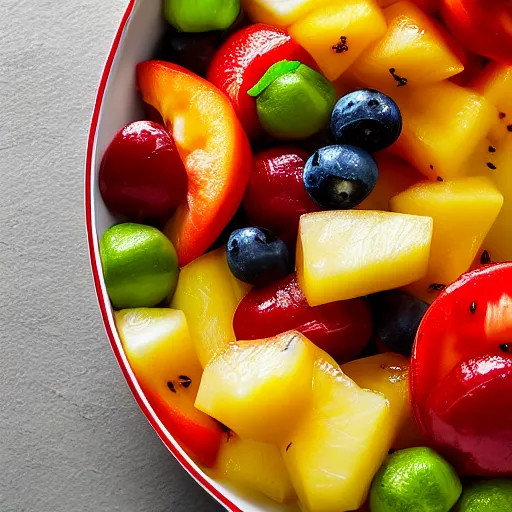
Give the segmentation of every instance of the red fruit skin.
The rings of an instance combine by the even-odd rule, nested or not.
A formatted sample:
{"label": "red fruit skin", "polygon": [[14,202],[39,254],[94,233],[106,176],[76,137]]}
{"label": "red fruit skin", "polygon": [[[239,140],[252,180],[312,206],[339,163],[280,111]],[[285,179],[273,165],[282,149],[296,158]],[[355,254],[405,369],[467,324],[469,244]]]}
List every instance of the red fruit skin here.
{"label": "red fruit skin", "polygon": [[263,132],[257,113],[255,99],[246,92],[258,82],[270,66],[282,60],[297,60],[316,68],[314,61],[310,55],[292,39],[286,31],[264,24],[259,23],[251,25],[238,31],[229,38],[217,52],[211,64],[207,74],[208,80],[226,94],[232,103],[239,118],[247,133],[253,137],[260,136]]}
{"label": "red fruit skin", "polygon": [[296,280],[295,273],[284,279],[265,288],[253,289],[240,303],[235,313],[233,325],[236,338],[240,340],[264,339],[291,330],[298,330],[319,347],[328,353],[340,364],[354,359],[363,349],[370,340],[372,333],[372,319],[369,306],[363,298],[336,302],[316,307],[310,307]]}
{"label": "red fruit skin", "polygon": [[495,356],[483,356],[459,364],[439,383],[429,396],[422,416],[425,428],[439,451],[454,463],[459,473],[466,475],[481,476],[512,476],[512,361],[511,357]]}
{"label": "red fruit skin", "polygon": [[444,21],[452,33],[467,49],[482,56],[508,64],[512,64],[512,2],[500,0],[442,0],[441,13]]}
{"label": "red fruit skin", "polygon": [[99,185],[101,194],[106,205],[112,212],[125,215],[130,220],[141,223],[167,219],[187,195],[187,175],[184,166],[172,137],[164,127],[151,121],[140,121],[128,125],[118,132],[105,152],[99,171]]}
{"label": "red fruit skin", "polygon": [[308,154],[301,150],[290,148],[273,148],[261,152],[255,155],[250,181],[245,194],[243,206],[249,223],[269,229],[290,244],[295,244],[298,231],[300,216],[307,213],[319,211],[320,209],[311,199],[305,189],[303,181],[304,168],[308,158]]}

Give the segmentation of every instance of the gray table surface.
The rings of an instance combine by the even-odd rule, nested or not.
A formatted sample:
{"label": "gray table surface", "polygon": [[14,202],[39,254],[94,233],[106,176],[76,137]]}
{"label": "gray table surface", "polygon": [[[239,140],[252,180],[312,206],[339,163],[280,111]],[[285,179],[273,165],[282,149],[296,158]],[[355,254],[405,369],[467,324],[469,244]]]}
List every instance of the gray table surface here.
{"label": "gray table surface", "polygon": [[88,125],[98,79],[115,30],[127,0],[0,0],[0,298],[0,512],[140,512],[221,511],[220,507],[203,492],[177,464],[158,439],[133,400],[108,345],[97,308],[88,265],[83,214],[83,167]]}

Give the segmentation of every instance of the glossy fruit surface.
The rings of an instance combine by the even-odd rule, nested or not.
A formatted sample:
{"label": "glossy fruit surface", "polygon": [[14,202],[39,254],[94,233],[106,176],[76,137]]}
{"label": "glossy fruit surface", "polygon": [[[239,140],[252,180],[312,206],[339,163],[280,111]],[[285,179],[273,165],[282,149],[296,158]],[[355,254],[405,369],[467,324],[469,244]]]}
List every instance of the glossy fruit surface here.
{"label": "glossy fruit surface", "polygon": [[299,222],[301,215],[319,210],[318,205],[311,200],[304,188],[303,175],[305,164],[308,158],[308,154],[300,149],[284,147],[279,147],[266,150],[255,154],[252,173],[244,198],[244,210],[248,218],[249,224],[262,227],[270,230],[288,243],[295,244]]}
{"label": "glossy fruit surface", "polygon": [[290,431],[309,407],[311,396],[313,365],[316,352],[313,344],[299,333],[292,331],[269,339],[249,341],[234,341],[227,346],[224,352],[213,358],[205,368],[195,404],[197,408],[218,420],[244,438],[277,444],[284,442]]}
{"label": "glossy fruit surface", "polygon": [[208,71],[208,80],[228,96],[243,126],[250,136],[261,135],[262,131],[256,109],[256,102],[254,98],[250,97],[247,93],[261,78],[271,65],[283,60],[300,61],[309,65],[313,62],[307,52],[296,43],[285,30],[279,29],[265,24],[257,23],[241,30],[232,35],[222,46],[218,51]]}
{"label": "glossy fruit surface", "polygon": [[173,138],[163,126],[149,121],[138,121],[128,125],[118,132],[104,154],[100,168],[98,180],[101,194],[106,205],[112,212],[125,215],[130,221],[143,222],[166,220],[184,199],[187,193],[187,174]]}
{"label": "glossy fruit surface", "polygon": [[367,302],[363,299],[356,299],[331,303],[313,308],[309,306],[305,297],[298,285],[294,273],[282,280],[266,287],[252,290],[240,303],[235,313],[233,325],[237,339],[260,339],[270,337],[289,330],[299,331],[316,345],[340,363],[352,360],[364,349],[372,334],[372,319]]}
{"label": "glossy fruit surface", "polygon": [[357,146],[372,152],[383,150],[393,144],[399,138],[402,128],[402,119],[400,110],[394,101],[389,96],[373,89],[364,89],[347,94],[338,101],[332,113],[331,122],[331,130],[338,144],[345,144]]}
{"label": "glossy fruit surface", "polygon": [[490,512],[500,512],[506,510],[512,505],[512,481],[508,479],[496,479],[494,480],[483,480],[471,483],[465,487],[462,495],[454,510],[457,512],[479,512],[483,510]]}
{"label": "glossy fruit surface", "polygon": [[188,195],[166,226],[165,232],[177,249],[180,266],[184,266],[202,254],[210,247],[234,215],[240,205],[251,170],[252,155],[248,140],[228,99],[209,83],[179,66],[159,61],[149,61],[137,65],[137,79],[143,100],[158,110],[172,133],[185,166],[188,177]]}
{"label": "glossy fruit surface", "polygon": [[311,11],[320,4],[324,3],[323,0],[292,0],[284,2],[277,2],[274,0],[242,0],[242,4],[245,9],[253,20],[260,22],[268,23],[276,26],[287,27]]}
{"label": "glossy fruit surface", "polygon": [[220,425],[193,406],[202,374],[202,369],[197,358],[184,314],[179,311],[168,309],[146,309],[142,308],[119,311],[115,313],[116,326],[130,365],[149,402],[164,425],[193,459],[209,468],[214,465],[223,435]]}
{"label": "glossy fruit surface", "polygon": [[470,50],[475,53],[503,63],[512,64],[512,27],[510,22],[512,18],[512,6],[510,2],[499,0],[442,0],[441,7],[442,18],[456,38]]}
{"label": "glossy fruit surface", "polygon": [[297,249],[296,266],[299,285],[311,306],[359,297],[405,285],[422,277],[427,273],[433,224],[432,218],[371,211],[338,211],[309,214],[301,218]]}
{"label": "glossy fruit surface", "polygon": [[174,296],[171,303],[171,307],[183,311],[187,319],[193,342],[200,361],[204,368],[210,359],[223,350],[229,343],[235,339],[232,323],[234,313],[240,301],[251,288],[234,278],[227,265],[225,248],[221,248],[206,254],[182,268]]}
{"label": "glossy fruit surface", "polygon": [[153,227],[139,224],[126,223],[112,226],[101,237],[99,245],[105,283],[110,300],[116,309],[145,307],[156,306],[170,294],[174,291],[178,277],[178,265],[176,252],[171,242],[160,231]]}
{"label": "glossy fruit surface", "polygon": [[378,169],[377,164],[371,155],[365,150],[354,146],[344,145],[334,145],[321,148],[312,155],[306,164],[304,172],[304,186],[310,197],[320,206],[325,209],[336,210],[346,210],[354,208],[359,204],[372,192],[376,185],[378,177]]}
{"label": "glossy fruit surface", "polygon": [[229,238],[227,246],[227,260],[229,268],[235,277],[241,281],[256,286],[264,286],[280,279],[287,275],[289,271],[289,252],[285,243],[271,232],[263,228],[251,227],[234,231]]}
{"label": "glossy fruit surface", "polygon": [[445,460],[432,450],[428,448],[412,448],[399,451],[389,456],[377,474],[371,488],[370,505],[372,512],[407,512],[413,510],[435,512],[449,512],[457,501],[462,491],[462,485],[454,469]]}

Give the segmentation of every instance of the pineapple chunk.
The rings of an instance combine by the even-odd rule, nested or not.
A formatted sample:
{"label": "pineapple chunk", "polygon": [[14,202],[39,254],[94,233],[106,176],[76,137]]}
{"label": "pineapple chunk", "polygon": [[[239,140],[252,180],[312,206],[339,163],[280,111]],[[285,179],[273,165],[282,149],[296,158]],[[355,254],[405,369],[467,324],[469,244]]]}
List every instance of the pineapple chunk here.
{"label": "pineapple chunk", "polygon": [[344,0],[340,2],[333,2],[320,6],[293,24],[289,29],[290,35],[311,54],[326,77],[332,81],[336,80],[359,56],[367,47],[386,34],[386,23],[383,13],[374,0]]}
{"label": "pineapple chunk", "polygon": [[503,202],[503,197],[489,179],[484,177],[470,177],[452,181],[436,183],[424,182],[414,186],[391,199],[390,204],[392,211],[416,215],[428,215],[434,219],[431,255],[427,276],[408,287],[406,290],[428,303],[433,301],[442,287],[451,283],[468,270],[479,248],[493,224],[501,209]]}
{"label": "pineapple chunk", "polygon": [[512,130],[512,111],[512,66],[494,62],[490,62],[473,83],[472,87],[477,91],[496,107],[497,111],[493,124],[490,136],[493,142],[498,142],[504,139]]}
{"label": "pineapple chunk", "polygon": [[421,433],[414,419],[409,394],[409,360],[402,355],[391,353],[385,353],[374,356],[356,360],[342,365],[341,370],[361,388],[381,393],[389,400],[394,431],[396,435],[392,447],[396,449],[402,449],[417,446],[424,446],[425,438]]}
{"label": "pineapple chunk", "polygon": [[324,3],[332,2],[332,0],[242,0],[243,7],[250,17],[253,22],[260,22],[283,28],[287,27],[296,21]]}
{"label": "pineapple chunk", "polygon": [[357,509],[363,504],[373,477],[386,456],[395,435],[389,402],[383,395],[360,388],[337,368],[321,358],[315,363],[313,391],[313,406],[301,420],[282,447],[282,454],[303,509],[314,512],[336,512]]}
{"label": "pineapple chunk", "polygon": [[400,87],[391,93],[401,109],[403,120],[403,132],[392,149],[414,166],[419,171],[434,181],[438,176],[445,180],[461,176],[464,171],[463,164],[487,135],[497,114],[493,106],[483,97],[475,92],[446,81],[418,88]]}
{"label": "pineapple chunk", "polygon": [[244,440],[235,435],[230,435],[225,443],[221,447],[218,458],[216,475],[220,478],[224,478],[248,490],[254,490],[259,492],[279,503],[287,503],[296,501],[297,497],[293,487],[281,453],[277,446],[250,440]]}
{"label": "pineapple chunk", "polygon": [[203,368],[214,355],[225,348],[235,337],[232,324],[234,313],[240,301],[250,291],[250,286],[235,279],[229,269],[224,249],[219,249],[202,256],[184,267],[179,276],[177,288],[172,300],[171,307],[183,311],[187,319],[192,338],[200,361]]}
{"label": "pineapple chunk", "polygon": [[375,43],[363,53],[351,69],[356,78],[368,86],[382,90],[396,89],[397,83],[390,69],[394,69],[394,74],[407,78],[407,87],[414,87],[443,80],[463,71],[464,67],[449,45],[444,29],[418,7],[409,2],[401,1],[390,6],[383,11],[388,25],[388,30],[386,36]]}
{"label": "pineapple chunk", "polygon": [[363,202],[358,205],[357,209],[362,210],[372,210],[389,211],[389,201],[392,197],[405,190],[414,184],[424,179],[424,176],[419,173],[412,167],[394,154],[386,152],[382,152],[375,155],[379,171],[379,177],[375,188],[369,196]]}
{"label": "pineapple chunk", "polygon": [[315,306],[335,301],[349,299],[405,285],[418,280],[427,273],[433,224],[432,218],[373,211],[334,211],[308,214],[301,217],[297,248],[296,267],[299,284],[311,306]]}
{"label": "pineapple chunk", "polygon": [[497,148],[495,162],[497,167],[491,174],[494,183],[504,197],[503,207],[491,229],[482,247],[488,251],[493,261],[512,261],[512,153],[512,136],[506,139],[503,144]]}
{"label": "pineapple chunk", "polygon": [[195,405],[200,410],[213,417],[231,429],[242,438],[278,444],[289,432],[308,405],[311,398],[311,386],[316,347],[306,338],[297,332],[292,331],[272,338],[262,340],[234,342],[229,345],[225,351],[210,361],[204,370]]}

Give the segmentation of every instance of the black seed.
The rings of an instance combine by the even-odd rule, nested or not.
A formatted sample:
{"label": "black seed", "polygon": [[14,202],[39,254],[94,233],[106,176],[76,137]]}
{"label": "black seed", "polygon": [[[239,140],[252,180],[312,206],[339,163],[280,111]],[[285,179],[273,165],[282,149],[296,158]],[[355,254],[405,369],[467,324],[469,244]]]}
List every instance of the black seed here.
{"label": "black seed", "polygon": [[488,168],[492,170],[496,170],[497,166],[490,162],[488,162],[487,165]]}
{"label": "black seed", "polygon": [[292,445],[292,442],[291,442],[287,445],[286,450],[286,452],[289,450]]}
{"label": "black seed", "polygon": [[512,133],[512,124],[511,124],[507,126],[507,131]]}
{"label": "black seed", "polygon": [[476,312],[477,306],[476,302],[473,302],[470,306],[470,311],[473,315]]}
{"label": "black seed", "polygon": [[491,145],[491,146],[488,147],[488,151],[492,153],[495,153],[496,152],[496,148],[495,147]]}
{"label": "black seed", "polygon": [[314,153],[312,163],[313,166],[318,166],[319,164],[319,153],[318,151]]}
{"label": "black seed", "polygon": [[443,284],[433,283],[429,285],[429,290],[436,291],[443,291],[446,287],[447,286]]}
{"label": "black seed", "polygon": [[429,166],[431,170],[434,170],[434,167],[431,163],[430,166]]}
{"label": "black seed", "polygon": [[504,119],[506,117],[506,113],[502,112],[499,113],[499,118],[502,119]]}
{"label": "black seed", "polygon": [[176,390],[173,382],[169,382],[168,381],[167,386],[171,392],[176,393],[178,392]]}
{"label": "black seed", "polygon": [[391,74],[393,78],[397,83],[397,87],[401,87],[407,85],[408,81],[408,79],[400,76],[395,73],[396,69],[394,68],[390,68],[389,71]]}
{"label": "black seed", "polygon": [[182,375],[180,376],[179,377],[180,381],[180,385],[186,389],[189,388],[192,383],[192,379],[186,376]]}
{"label": "black seed", "polygon": [[333,46],[332,45],[332,50],[336,51],[335,52],[335,53],[340,54],[345,52],[349,50],[349,48],[347,44],[347,37],[343,36],[340,37],[340,42],[339,42]]}
{"label": "black seed", "polygon": [[438,182],[442,182],[444,181],[442,177],[438,176],[436,177],[438,178],[436,178]]}
{"label": "black seed", "polygon": [[481,256],[480,263],[483,264],[487,264],[491,263],[491,258],[489,252],[486,250],[484,250]]}
{"label": "black seed", "polygon": [[506,353],[510,353],[512,350],[512,346],[509,344],[500,344],[499,346],[500,350]]}

